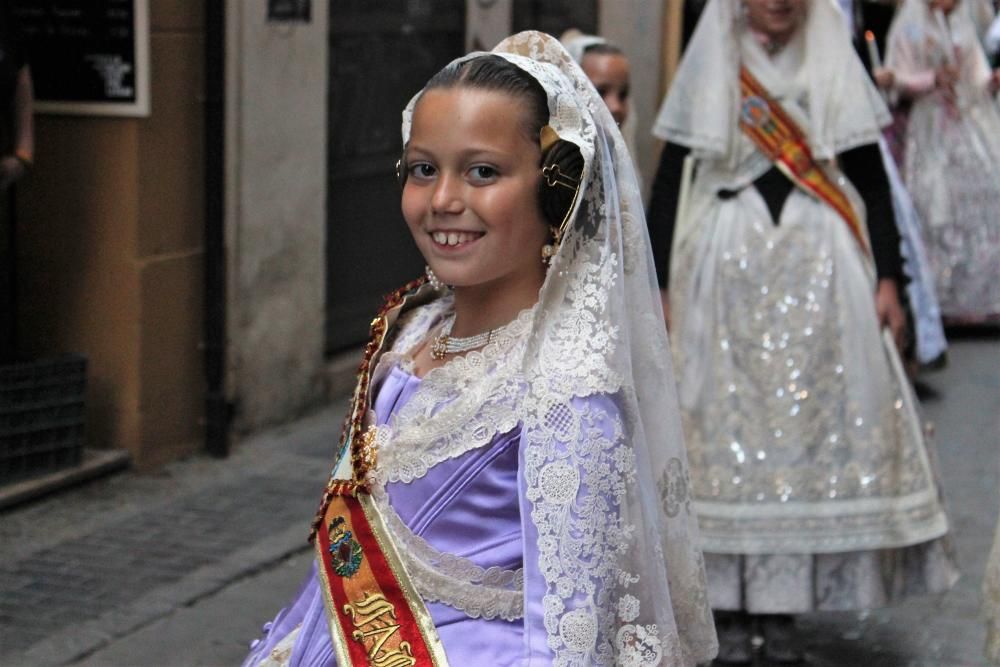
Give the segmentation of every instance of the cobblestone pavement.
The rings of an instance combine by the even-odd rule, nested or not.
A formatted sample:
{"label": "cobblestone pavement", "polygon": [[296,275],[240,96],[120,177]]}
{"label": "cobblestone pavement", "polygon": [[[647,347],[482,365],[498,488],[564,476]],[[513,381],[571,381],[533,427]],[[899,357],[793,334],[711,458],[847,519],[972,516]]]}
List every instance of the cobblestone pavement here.
{"label": "cobblestone pavement", "polygon": [[798,625],[812,665],[824,667],[978,667],[985,664],[982,651],[986,634],[981,613],[981,582],[1000,507],[1000,339],[995,335],[987,337],[964,337],[952,340],[947,368],[921,376],[924,416],[933,424],[941,474],[961,576],[954,588],[944,595],[915,598],[888,609],[859,614],[813,614],[801,618]]}
{"label": "cobblestone pavement", "polygon": [[0,516],[0,665],[64,664],[215,591],[306,546],[309,521],[319,499],[342,418],[343,406],[338,407],[247,441],[226,461],[199,457],[171,465],[160,475],[125,474],[72,490]]}
{"label": "cobblestone pavement", "polygon": [[[339,434],[342,405],[249,441],[225,461],[197,458],[171,466],[160,476],[121,475],[0,516],[0,665],[80,664],[89,666],[238,664],[253,634],[288,598],[305,574],[309,556],[303,553],[305,533],[325,477],[333,439]],[[979,587],[1000,504],[1000,339],[962,339],[953,344],[947,369],[923,376],[926,417],[934,423],[943,478],[963,578],[945,595],[911,599],[891,609],[861,614],[814,614],[800,618],[797,625],[811,665],[819,667],[970,667],[983,665]]]}

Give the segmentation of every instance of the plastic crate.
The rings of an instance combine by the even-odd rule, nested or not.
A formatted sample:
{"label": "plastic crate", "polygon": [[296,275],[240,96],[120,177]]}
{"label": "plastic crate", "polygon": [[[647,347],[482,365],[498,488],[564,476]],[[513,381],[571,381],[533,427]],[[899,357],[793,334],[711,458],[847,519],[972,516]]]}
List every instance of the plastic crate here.
{"label": "plastic crate", "polygon": [[69,354],[52,359],[0,366],[0,485],[79,464],[83,450],[87,359],[80,355]]}

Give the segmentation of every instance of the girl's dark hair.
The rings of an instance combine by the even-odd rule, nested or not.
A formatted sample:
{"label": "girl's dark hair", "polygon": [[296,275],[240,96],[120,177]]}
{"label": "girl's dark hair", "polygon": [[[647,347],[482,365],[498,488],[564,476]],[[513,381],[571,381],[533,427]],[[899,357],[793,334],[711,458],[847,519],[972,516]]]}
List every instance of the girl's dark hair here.
{"label": "girl's dark hair", "polygon": [[[423,91],[463,87],[502,92],[521,99],[528,106],[528,125],[523,129],[531,141],[539,142],[541,129],[548,123],[549,113],[547,96],[541,85],[528,73],[500,56],[488,54],[447,66],[430,79]],[[573,203],[575,192],[561,184],[549,185],[547,179],[541,178],[539,188],[539,204],[548,224],[558,229]],[[559,139],[544,151],[539,169],[545,169],[554,164],[561,174],[579,182],[583,172],[583,158],[578,147],[573,143]],[[399,173],[404,184],[407,171],[404,167]]]}
{"label": "girl's dark hair", "polygon": [[597,43],[586,47],[583,51],[583,55],[619,55],[624,56],[624,52],[617,46],[607,43]]}

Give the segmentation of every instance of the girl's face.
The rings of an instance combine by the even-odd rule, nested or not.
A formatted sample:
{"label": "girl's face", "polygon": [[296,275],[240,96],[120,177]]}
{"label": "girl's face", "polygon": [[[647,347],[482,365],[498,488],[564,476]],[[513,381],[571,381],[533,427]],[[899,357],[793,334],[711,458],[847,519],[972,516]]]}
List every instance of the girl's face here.
{"label": "girl's face", "polygon": [[549,232],[538,202],[541,154],[538,141],[529,139],[526,105],[518,98],[504,92],[458,87],[426,91],[416,105],[406,156],[408,174],[402,197],[402,213],[421,253],[441,281],[454,287],[493,286],[503,289],[538,289],[545,276],[540,250],[549,241]]}
{"label": "girl's face", "polygon": [[763,33],[773,40],[786,41],[798,27],[805,15],[806,0],[743,0],[746,10],[746,14],[750,27]]}
{"label": "girl's face", "polygon": [[593,53],[584,55],[581,63],[581,67],[602,97],[619,127],[626,120],[629,109],[628,100],[630,80],[628,59],[622,54]]}

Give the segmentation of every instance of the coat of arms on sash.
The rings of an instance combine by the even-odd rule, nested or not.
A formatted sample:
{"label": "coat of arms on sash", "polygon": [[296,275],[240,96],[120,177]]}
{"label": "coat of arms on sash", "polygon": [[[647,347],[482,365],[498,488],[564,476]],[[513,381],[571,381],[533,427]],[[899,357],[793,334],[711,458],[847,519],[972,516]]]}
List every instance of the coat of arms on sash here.
{"label": "coat of arms on sash", "polygon": [[363,549],[359,542],[353,539],[353,535],[350,530],[346,530],[344,517],[338,515],[330,523],[328,527],[330,542],[331,565],[335,573],[342,577],[352,577],[360,567],[363,556]]}

